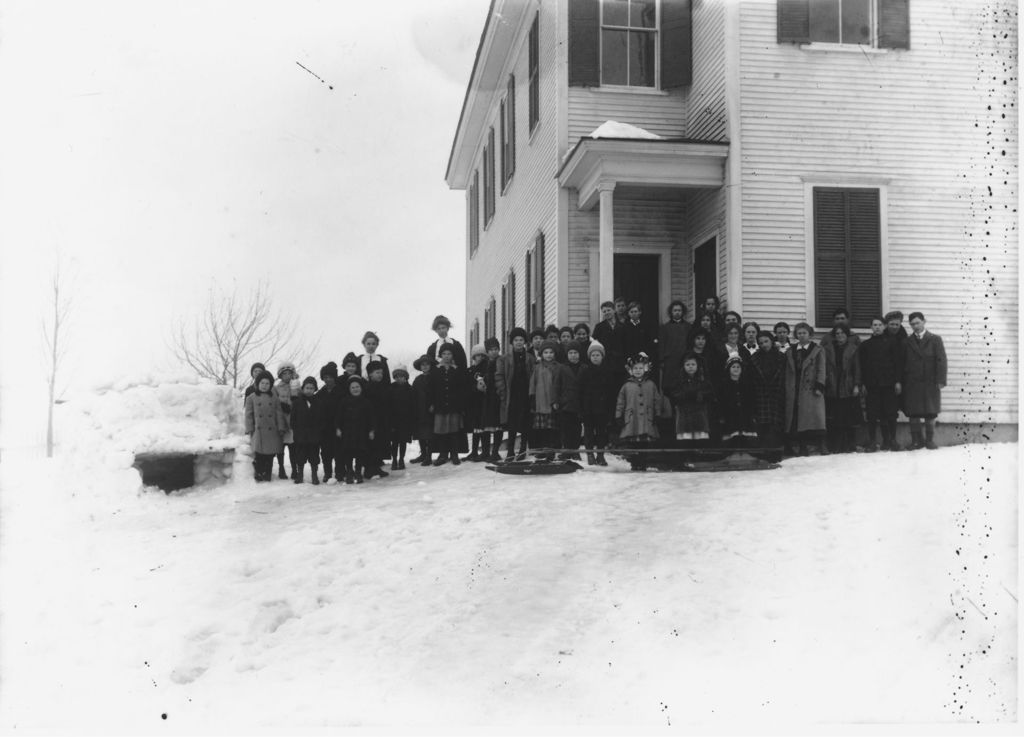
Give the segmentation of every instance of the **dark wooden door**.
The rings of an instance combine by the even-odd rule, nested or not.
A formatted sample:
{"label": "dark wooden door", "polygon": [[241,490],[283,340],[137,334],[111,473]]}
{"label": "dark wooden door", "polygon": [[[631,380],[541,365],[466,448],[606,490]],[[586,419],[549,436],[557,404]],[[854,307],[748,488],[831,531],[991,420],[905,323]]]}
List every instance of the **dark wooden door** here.
{"label": "dark wooden door", "polygon": [[713,237],[699,246],[694,251],[694,267],[695,307],[700,308],[708,297],[717,296],[717,270],[718,266],[716,238]]}
{"label": "dark wooden door", "polygon": [[614,259],[614,293],[616,297],[623,296],[628,302],[636,301],[641,304],[643,311],[643,321],[655,325],[659,323],[659,286],[660,282],[659,271],[659,256],[655,254],[615,254]]}

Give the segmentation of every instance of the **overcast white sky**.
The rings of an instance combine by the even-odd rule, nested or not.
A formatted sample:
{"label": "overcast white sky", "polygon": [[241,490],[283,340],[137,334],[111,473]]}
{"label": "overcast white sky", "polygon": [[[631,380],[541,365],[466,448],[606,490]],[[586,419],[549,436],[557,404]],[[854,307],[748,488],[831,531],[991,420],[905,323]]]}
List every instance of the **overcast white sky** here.
{"label": "overcast white sky", "polygon": [[75,273],[71,389],[169,366],[166,333],[177,317],[194,314],[213,283],[247,290],[260,279],[268,280],[276,302],[289,314],[301,313],[307,339],[322,336],[320,356],[299,372],[316,375],[321,364],[357,348],[367,328],[382,335],[381,353],[400,358],[416,355],[430,342],[432,315],[446,313],[461,338],[464,297],[464,193],[449,191],[444,181],[446,163],[488,3],[484,0],[394,0],[385,2],[134,2],[0,2],[0,322],[0,441],[37,433],[35,418],[45,415],[45,368],[38,325],[46,307],[48,277],[59,249]]}

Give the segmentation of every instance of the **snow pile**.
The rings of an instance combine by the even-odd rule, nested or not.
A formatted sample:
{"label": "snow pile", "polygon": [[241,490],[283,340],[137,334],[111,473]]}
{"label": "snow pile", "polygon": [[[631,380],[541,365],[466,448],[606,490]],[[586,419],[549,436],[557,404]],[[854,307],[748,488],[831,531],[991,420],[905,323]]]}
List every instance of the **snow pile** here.
{"label": "snow pile", "polygon": [[602,124],[588,136],[593,139],[604,138],[635,139],[662,139],[663,137],[639,127],[630,124],[609,120]]}
{"label": "snow pile", "polygon": [[151,383],[123,380],[105,390],[79,395],[59,407],[60,451],[73,474],[81,474],[80,480],[107,490],[112,485],[123,492],[140,488],[141,476],[132,466],[138,454],[186,453],[199,454],[237,450],[235,467],[248,468],[249,440],[244,434],[244,406],[239,392],[231,387],[198,381],[191,382]]}
{"label": "snow pile", "polygon": [[520,733],[638,727],[630,733],[745,725],[752,734],[776,724],[1015,722],[1017,715],[1017,446],[991,444],[902,453],[798,458],[773,471],[718,473],[631,473],[620,459],[564,477],[520,477],[492,474],[477,464],[411,469],[359,487],[240,482],[198,494],[128,496],[106,512],[48,478],[49,465],[0,466],[0,575],[5,599],[0,638],[6,686],[0,705],[0,731],[102,733],[316,733],[385,728],[439,732],[456,725],[499,725]]}

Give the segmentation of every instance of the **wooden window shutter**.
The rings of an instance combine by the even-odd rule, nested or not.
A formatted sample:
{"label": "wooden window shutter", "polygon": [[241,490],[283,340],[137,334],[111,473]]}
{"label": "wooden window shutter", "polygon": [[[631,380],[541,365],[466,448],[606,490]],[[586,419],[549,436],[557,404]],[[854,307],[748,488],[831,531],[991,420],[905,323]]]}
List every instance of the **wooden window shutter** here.
{"label": "wooden window shutter", "polygon": [[514,75],[510,75],[508,84],[507,99],[507,112],[508,124],[507,122],[508,147],[507,160],[506,164],[508,168],[507,178],[506,182],[511,179],[515,171],[515,150],[516,136],[515,132],[516,128],[515,123],[515,79]]}
{"label": "wooden window shutter", "polygon": [[509,178],[509,173],[507,151],[508,142],[507,131],[507,105],[506,100],[502,100],[499,107],[500,147],[500,158],[501,174],[500,181],[503,190]]}
{"label": "wooden window shutter", "polygon": [[545,312],[545,240],[543,233],[537,236],[534,252],[534,259],[537,276],[535,281],[537,293],[535,299],[537,306],[537,325],[544,328]]}
{"label": "wooden window shutter", "polygon": [[691,0],[663,0],[661,12],[661,85],[663,89],[672,89],[691,84],[692,80],[692,17]]}
{"label": "wooden window shutter", "polygon": [[509,328],[508,290],[508,285],[507,283],[501,286],[502,319],[501,324],[501,332],[498,340],[503,340],[507,335]]}
{"label": "wooden window shutter", "polygon": [[779,43],[810,43],[810,0],[777,0],[777,39]]}
{"label": "wooden window shutter", "polygon": [[[511,270],[509,278],[509,329],[516,326],[516,278],[515,271]],[[503,336],[503,340],[508,340],[508,335]]]}
{"label": "wooden window shutter", "polygon": [[869,327],[871,316],[881,311],[880,207],[878,189],[856,189],[814,188],[815,324],[821,326],[832,325],[832,310],[841,307],[850,310],[852,327]]}
{"label": "wooden window shutter", "polygon": [[910,49],[909,37],[910,33],[909,20],[909,0],[878,0],[878,46],[881,48]]}
{"label": "wooden window shutter", "polygon": [[525,279],[525,289],[524,300],[525,308],[525,330],[530,331],[533,327],[533,308],[532,277],[532,251],[527,251],[525,258],[525,267],[524,271]]}
{"label": "wooden window shutter", "polygon": [[596,87],[600,85],[600,0],[569,0],[569,42],[568,47],[569,69],[569,86]]}

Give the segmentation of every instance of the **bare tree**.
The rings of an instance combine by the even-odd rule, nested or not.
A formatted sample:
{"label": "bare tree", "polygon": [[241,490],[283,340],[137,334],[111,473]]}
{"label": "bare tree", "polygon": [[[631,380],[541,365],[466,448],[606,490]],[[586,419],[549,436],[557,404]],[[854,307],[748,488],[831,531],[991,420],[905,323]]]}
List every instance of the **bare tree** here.
{"label": "bare tree", "polygon": [[176,359],[203,377],[237,388],[241,379],[248,377],[249,362],[258,360],[267,364],[279,358],[292,359],[298,367],[308,362],[319,348],[319,338],[310,346],[299,346],[297,338],[298,318],[290,319],[273,306],[266,283],[260,282],[248,295],[239,295],[237,287],[228,292],[212,286],[201,315],[191,323],[184,319],[176,324],[170,340],[170,347]]}
{"label": "bare tree", "polygon": [[51,298],[52,316],[42,318],[41,327],[47,364],[48,398],[47,415],[46,454],[48,458],[53,456],[54,438],[54,407],[59,398],[57,387],[60,369],[67,352],[69,343],[67,332],[72,305],[72,296],[70,286],[66,283],[65,276],[62,272],[62,259],[58,253],[51,281],[52,294]]}

